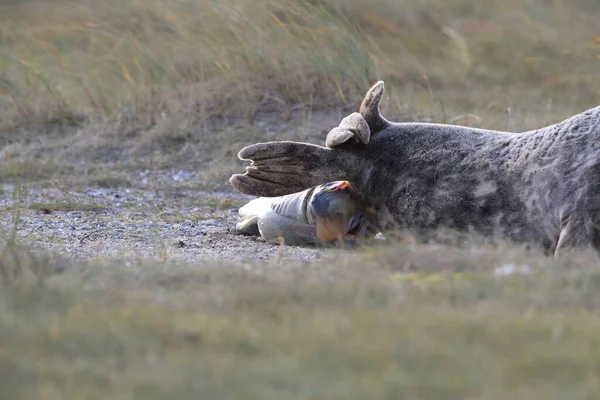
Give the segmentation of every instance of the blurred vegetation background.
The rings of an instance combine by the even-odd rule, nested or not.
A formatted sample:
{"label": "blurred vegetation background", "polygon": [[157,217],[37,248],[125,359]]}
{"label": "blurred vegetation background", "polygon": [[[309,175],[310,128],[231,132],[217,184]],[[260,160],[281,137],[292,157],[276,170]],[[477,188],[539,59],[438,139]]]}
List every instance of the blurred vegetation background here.
{"label": "blurred vegetation background", "polygon": [[120,161],[122,168],[164,168],[183,163],[202,172],[200,181],[226,188],[228,176],[242,166],[234,155],[243,146],[258,141],[281,139],[323,143],[325,135],[348,112],[356,111],[367,89],[380,78],[387,84],[382,110],[389,119],[443,122],[519,132],[556,122],[600,103],[600,84],[597,73],[600,66],[600,8],[597,0],[551,1],[389,0],[211,0],[52,0],[5,1],[0,2],[0,145],[5,146],[0,161],[0,179],[54,180],[64,176],[92,175],[91,182],[109,185],[125,182],[113,166]]}
{"label": "blurred vegetation background", "polygon": [[366,89],[379,78],[385,80],[390,97],[384,103],[389,115],[401,114],[407,107],[440,121],[473,124],[473,118],[460,119],[460,115],[475,114],[479,122],[494,128],[517,129],[561,119],[569,114],[597,104],[600,99],[600,84],[597,73],[600,66],[600,6],[597,0],[552,1],[516,0],[475,2],[467,0],[344,0],[334,1],[312,0],[202,0],[174,1],[157,0],[3,1],[0,6],[0,119],[3,124],[22,121],[41,122],[63,118],[118,118],[124,115],[144,118],[185,111],[199,117],[229,114],[251,116],[259,109],[287,110],[302,107],[357,107]]}

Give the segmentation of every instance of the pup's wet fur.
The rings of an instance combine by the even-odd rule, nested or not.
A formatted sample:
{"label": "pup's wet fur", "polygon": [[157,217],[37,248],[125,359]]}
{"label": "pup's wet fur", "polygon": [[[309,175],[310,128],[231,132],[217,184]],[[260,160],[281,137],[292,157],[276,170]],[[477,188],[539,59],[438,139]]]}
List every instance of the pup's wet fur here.
{"label": "pup's wet fur", "polygon": [[295,193],[279,197],[262,197],[252,200],[239,209],[239,220],[235,227],[237,231],[244,234],[262,236],[267,242],[300,246],[315,245],[324,246],[331,244],[340,243],[346,246],[355,244],[376,234],[370,230],[364,215],[357,207],[353,199],[347,181],[334,181]]}

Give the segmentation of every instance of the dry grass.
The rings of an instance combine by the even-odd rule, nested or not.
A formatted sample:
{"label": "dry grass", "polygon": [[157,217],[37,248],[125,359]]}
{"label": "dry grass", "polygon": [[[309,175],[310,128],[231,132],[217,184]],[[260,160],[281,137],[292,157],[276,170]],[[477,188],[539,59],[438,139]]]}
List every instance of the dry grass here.
{"label": "dry grass", "polygon": [[393,2],[389,0],[324,2],[311,0],[199,1],[174,2],[125,0],[121,2],[97,1],[13,1],[0,7],[0,144],[6,146],[0,156],[0,174],[3,179],[21,178],[32,181],[54,181],[64,176],[86,176],[91,164],[127,162],[128,166],[161,167],[184,162],[204,171],[204,180],[221,183],[239,165],[234,156],[236,149],[255,141],[269,139],[255,124],[256,119],[303,140],[322,142],[322,130],[330,130],[336,117],[308,124],[313,133],[304,136],[282,123],[299,111],[309,116],[312,110],[355,109],[367,88],[377,79],[385,79],[388,91],[383,110],[391,119],[424,117],[438,121],[520,131],[556,121],[596,104],[600,89],[596,74],[600,63],[600,35],[596,22],[600,13],[591,0],[579,0],[572,4],[513,1],[477,4],[465,0]]}
{"label": "dry grass", "polygon": [[[383,110],[391,119],[423,117],[437,121],[512,130],[523,130],[551,123],[596,104],[600,95],[597,71],[600,66],[600,32],[596,26],[600,13],[593,0],[580,0],[570,3],[533,1],[525,3],[515,0],[476,4],[466,0],[434,1],[351,0],[326,2],[316,0],[194,1],[181,2],[126,0],[116,3],[108,1],[14,1],[0,6],[0,144],[8,145],[0,156],[0,174],[10,179],[16,175],[33,180],[48,179],[49,172],[36,167],[51,162],[59,176],[85,175],[90,163],[126,161],[131,165],[150,163],[154,168],[184,161],[207,172],[205,178],[220,182],[238,165],[232,156],[243,145],[268,138],[253,124],[260,118],[283,134],[291,128],[280,124],[295,113],[329,109],[355,110],[364,92],[377,78],[386,80],[388,93]],[[309,126],[317,132],[299,139],[322,142],[321,131],[336,126],[331,118]]]}
{"label": "dry grass", "polygon": [[[596,0],[555,1],[381,0],[259,0],[183,1],[149,0],[95,1],[2,1],[0,20],[0,181],[26,185],[41,180],[53,184],[131,185],[135,179],[122,172],[167,167],[180,163],[200,171],[199,185],[220,185],[240,165],[234,155],[244,144],[268,138],[296,138],[322,143],[324,126],[315,115],[355,110],[367,88],[378,78],[387,81],[384,113],[392,119],[409,117],[519,131],[555,122],[600,102],[600,11]],[[253,273],[233,265],[199,266],[113,262],[73,265],[44,253],[28,252],[9,239],[0,256],[0,399],[158,398],[337,399],[391,398],[414,399],[598,399],[600,275],[596,260],[583,255],[559,263],[512,248],[399,245],[367,248],[354,257],[341,254],[337,263],[271,267],[254,264]],[[492,270],[506,262],[533,267],[533,274],[496,278]]]}
{"label": "dry grass", "polygon": [[55,211],[63,212],[74,211],[97,212],[106,210],[107,207],[102,205],[90,203],[82,203],[71,201],[58,201],[56,202],[35,203],[27,205],[29,209],[39,211],[46,214],[49,214]]}
{"label": "dry grass", "polygon": [[519,129],[557,119],[597,102],[599,86],[595,73],[600,64],[600,35],[596,22],[600,13],[592,0],[578,0],[574,3],[512,1],[474,4],[465,0],[392,2],[388,0],[323,2],[311,0],[295,1],[260,0],[251,2],[233,0],[176,2],[127,0],[122,2],[61,0],[49,2],[31,1],[2,6],[0,20],[0,120],[5,124],[38,121],[81,121],[77,118],[141,118],[152,124],[175,115],[191,119],[224,114],[253,116],[258,109],[268,107],[288,111],[296,107],[355,106],[368,86],[378,79],[386,79],[391,96],[385,106],[394,114],[408,106],[436,119],[470,124],[479,122],[492,127]]}

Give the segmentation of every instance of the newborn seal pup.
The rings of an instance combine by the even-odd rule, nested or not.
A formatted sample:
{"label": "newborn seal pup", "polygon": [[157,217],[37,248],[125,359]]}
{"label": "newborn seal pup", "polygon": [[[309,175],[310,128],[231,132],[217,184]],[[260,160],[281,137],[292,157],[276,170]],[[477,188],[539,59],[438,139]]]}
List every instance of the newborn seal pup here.
{"label": "newborn seal pup", "polygon": [[366,219],[363,214],[357,207],[351,196],[348,183],[344,181],[336,181],[317,186],[297,193],[278,197],[263,197],[252,200],[239,210],[240,220],[235,227],[238,232],[250,235],[260,235],[268,242],[302,246],[309,245],[320,245],[325,246],[337,241],[341,240],[346,244],[354,244],[361,239],[371,235]]}
{"label": "newborn seal pup", "polygon": [[359,126],[332,130],[329,147],[288,141],[260,143],[245,147],[237,154],[240,159],[253,161],[244,174],[234,174],[229,181],[239,191],[251,195],[277,196],[295,192],[329,181],[347,180],[354,199],[374,228],[384,234],[398,230],[410,231],[418,236],[439,228],[468,231],[484,237],[493,237],[498,234],[520,243],[535,243],[556,256],[564,250],[585,247],[600,249],[600,107],[593,108],[556,124],[527,132],[514,133],[443,124],[423,123],[393,123],[382,117],[378,107],[385,89],[381,80],[369,90],[354,118],[361,114],[368,126],[369,132],[357,133]]}

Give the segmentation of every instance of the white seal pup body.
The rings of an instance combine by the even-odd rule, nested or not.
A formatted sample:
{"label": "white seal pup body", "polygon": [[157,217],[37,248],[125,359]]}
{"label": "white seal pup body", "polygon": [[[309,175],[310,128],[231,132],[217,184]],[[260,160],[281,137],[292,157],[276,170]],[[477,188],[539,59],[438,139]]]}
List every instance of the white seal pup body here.
{"label": "white seal pup body", "polygon": [[350,194],[347,181],[331,182],[296,193],[277,197],[262,197],[252,200],[239,209],[239,221],[235,227],[238,232],[250,235],[261,235],[267,242],[301,246],[310,245],[325,245],[340,240],[350,243],[370,235],[365,216],[357,207]]}

